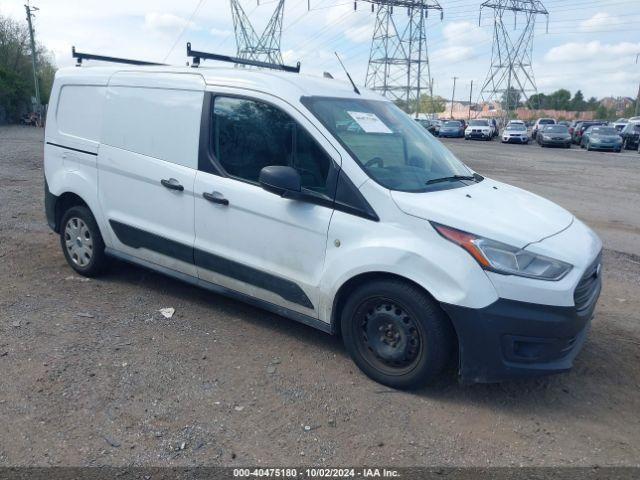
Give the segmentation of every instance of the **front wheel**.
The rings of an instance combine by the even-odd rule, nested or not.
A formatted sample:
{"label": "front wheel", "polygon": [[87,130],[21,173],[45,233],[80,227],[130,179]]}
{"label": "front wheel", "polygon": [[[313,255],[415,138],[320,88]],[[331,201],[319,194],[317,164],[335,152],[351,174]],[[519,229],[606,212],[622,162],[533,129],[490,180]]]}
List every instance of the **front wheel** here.
{"label": "front wheel", "polygon": [[373,380],[393,388],[408,389],[421,387],[433,381],[442,373],[451,357],[454,343],[453,329],[446,315],[428,295],[416,286],[399,280],[380,280],[363,285],[355,290],[346,302],[341,315],[341,328],[344,344],[351,357],[361,370]]}
{"label": "front wheel", "polygon": [[89,209],[84,206],[75,206],[67,210],[63,216],[61,223],[60,240],[64,255],[69,265],[79,274],[88,277],[96,276],[102,271],[106,263],[105,248],[104,242],[94,217]]}
{"label": "front wheel", "polygon": [[623,140],[622,149],[625,150],[629,149],[628,143],[627,139],[625,139]]}

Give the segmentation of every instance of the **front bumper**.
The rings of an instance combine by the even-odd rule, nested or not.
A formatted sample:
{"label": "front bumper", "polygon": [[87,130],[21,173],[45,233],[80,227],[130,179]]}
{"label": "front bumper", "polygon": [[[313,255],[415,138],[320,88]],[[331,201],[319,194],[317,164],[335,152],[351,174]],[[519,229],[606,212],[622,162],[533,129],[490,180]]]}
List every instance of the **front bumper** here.
{"label": "front bumper", "polygon": [[491,133],[489,132],[473,132],[469,133],[465,133],[465,137],[469,139],[474,139],[487,140],[491,138],[492,138]]}
{"label": "front bumper", "polygon": [[571,139],[564,139],[560,140],[556,139],[545,140],[541,138],[540,143],[546,146],[551,146],[566,147],[571,145],[572,143]]}
{"label": "front bumper", "polygon": [[530,140],[529,139],[528,137],[516,136],[510,136],[506,137],[502,137],[502,142],[505,143],[526,143]]}
{"label": "front bumper", "polygon": [[587,270],[575,290],[574,296],[577,306],[552,306],[505,299],[501,298],[487,307],[475,309],[442,303],[442,308],[447,312],[457,333],[459,346],[459,375],[462,383],[489,383],[559,373],[569,370],[585,341],[596,304],[601,290],[600,255]]}
{"label": "front bumper", "polygon": [[601,150],[616,151],[621,150],[623,144],[619,143],[594,143],[592,142],[589,147],[593,150]]}

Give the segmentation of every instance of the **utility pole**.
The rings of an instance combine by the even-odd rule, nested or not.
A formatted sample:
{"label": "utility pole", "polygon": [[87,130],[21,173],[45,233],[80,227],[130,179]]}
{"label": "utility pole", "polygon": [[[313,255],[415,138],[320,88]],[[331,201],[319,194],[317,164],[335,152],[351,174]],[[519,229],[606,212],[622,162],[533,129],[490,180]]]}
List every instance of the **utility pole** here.
{"label": "utility pole", "polygon": [[36,107],[39,113],[40,107],[40,96],[37,72],[36,47],[35,44],[33,27],[32,22],[32,17],[34,17],[32,11],[40,10],[36,7],[30,7],[28,3],[25,6],[30,37],[30,41],[32,58],[33,76],[35,93]]}
{"label": "utility pole", "polygon": [[470,92],[469,99],[468,119],[469,120],[470,120],[471,112],[472,99],[473,89],[473,80],[471,80]]}
{"label": "utility pole", "polygon": [[450,112],[450,116],[453,120],[453,106],[455,95],[456,80],[460,77],[453,77],[453,87],[451,103]]}
{"label": "utility pole", "polygon": [[[639,116],[640,114],[640,84],[639,84],[635,108],[635,116]],[[640,53],[637,53],[635,62],[637,65],[640,57]]]}

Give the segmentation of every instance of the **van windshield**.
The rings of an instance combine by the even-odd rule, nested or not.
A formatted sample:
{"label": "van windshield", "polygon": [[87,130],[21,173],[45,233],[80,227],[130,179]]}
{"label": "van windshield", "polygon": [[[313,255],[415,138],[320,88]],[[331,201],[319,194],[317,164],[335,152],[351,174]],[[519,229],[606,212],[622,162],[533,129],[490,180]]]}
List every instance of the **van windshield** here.
{"label": "van windshield", "polygon": [[[344,98],[304,97],[302,102],[345,148],[371,178],[388,189],[401,191],[416,192],[462,186],[457,177],[473,177],[473,172],[460,161],[439,141],[392,103],[387,101]],[[445,178],[452,178],[452,182],[432,183],[428,182]],[[475,182],[483,177],[476,176]]]}

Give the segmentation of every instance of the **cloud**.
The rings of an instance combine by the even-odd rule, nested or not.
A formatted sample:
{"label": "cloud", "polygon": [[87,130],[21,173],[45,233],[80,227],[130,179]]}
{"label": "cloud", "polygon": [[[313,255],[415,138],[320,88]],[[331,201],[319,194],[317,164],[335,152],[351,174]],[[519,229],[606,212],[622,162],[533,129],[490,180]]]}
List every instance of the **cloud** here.
{"label": "cloud", "polygon": [[598,12],[588,19],[580,23],[580,28],[584,31],[588,31],[604,27],[610,26],[613,17],[607,12]]}
{"label": "cloud", "polygon": [[[584,43],[572,42],[566,43],[552,48],[545,54],[544,59],[547,63],[557,64],[571,62],[579,62],[593,60],[597,60],[594,65],[598,64],[616,62],[621,61],[623,56],[630,58],[640,51],[640,43],[622,42],[614,44],[606,44],[596,40]],[[626,58],[622,61],[628,61]]]}
{"label": "cloud", "polygon": [[232,30],[216,28],[212,28],[208,31],[212,36],[219,37],[223,37],[234,34]]}
{"label": "cloud", "polygon": [[358,27],[354,27],[350,28],[345,31],[345,36],[350,40],[357,43],[370,42],[372,33],[372,26],[365,24]]}
{"label": "cloud", "polygon": [[454,62],[466,60],[472,58],[474,54],[473,48],[466,46],[452,46],[448,47],[445,47],[434,51],[431,60],[442,60],[450,62]]}
{"label": "cloud", "polygon": [[476,24],[468,21],[453,21],[445,24],[443,28],[443,36],[446,42],[452,45],[467,45],[486,41],[488,37],[486,31],[481,28]]}
{"label": "cloud", "polygon": [[176,31],[186,27],[192,30],[199,30],[199,27],[193,22],[174,14],[168,13],[163,13],[151,12],[153,13],[146,14],[144,18],[144,27],[150,30],[163,30]]}

